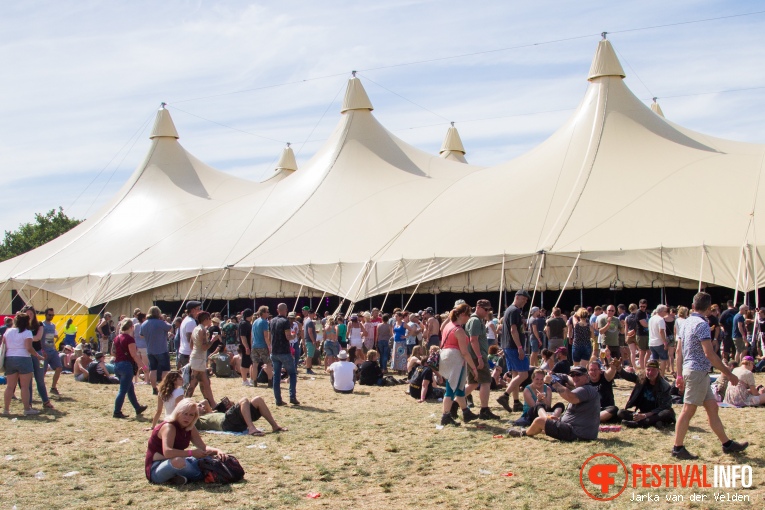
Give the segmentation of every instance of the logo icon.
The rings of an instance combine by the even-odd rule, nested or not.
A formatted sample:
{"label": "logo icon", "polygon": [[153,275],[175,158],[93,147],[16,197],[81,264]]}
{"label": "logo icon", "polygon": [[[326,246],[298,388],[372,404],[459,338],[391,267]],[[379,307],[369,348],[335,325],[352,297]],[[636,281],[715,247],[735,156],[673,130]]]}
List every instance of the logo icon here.
{"label": "logo icon", "polygon": [[[599,453],[590,457],[585,461],[580,470],[580,484],[585,493],[593,499],[600,501],[610,501],[616,498],[622,494],[626,488],[628,483],[628,473],[625,463],[618,457],[609,453]],[[623,471],[623,484],[619,475],[619,471]],[[585,478],[590,483],[585,485]],[[591,489],[589,491],[587,485],[590,485]]]}

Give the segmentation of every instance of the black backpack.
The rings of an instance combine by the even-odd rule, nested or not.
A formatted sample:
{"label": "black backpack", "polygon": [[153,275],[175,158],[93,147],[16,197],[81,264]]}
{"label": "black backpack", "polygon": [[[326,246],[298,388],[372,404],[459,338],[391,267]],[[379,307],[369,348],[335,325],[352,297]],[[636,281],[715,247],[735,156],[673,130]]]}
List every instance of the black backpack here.
{"label": "black backpack", "polygon": [[235,483],[241,481],[244,477],[245,472],[238,460],[232,455],[226,455],[226,459],[222,460],[218,457],[207,457],[203,458],[198,461],[198,466],[204,476],[205,483],[215,483],[226,484]]}

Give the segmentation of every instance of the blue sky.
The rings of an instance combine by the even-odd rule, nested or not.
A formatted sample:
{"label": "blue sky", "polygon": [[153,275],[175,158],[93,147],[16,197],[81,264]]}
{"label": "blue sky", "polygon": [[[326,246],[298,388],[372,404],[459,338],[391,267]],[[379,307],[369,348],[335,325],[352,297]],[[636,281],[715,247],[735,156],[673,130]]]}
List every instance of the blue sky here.
{"label": "blue sky", "polygon": [[617,2],[477,2],[396,0],[378,3],[341,1],[314,2],[90,1],[4,2],[0,5],[0,59],[5,67],[0,87],[0,168],[5,186],[0,230],[12,230],[38,213],[61,206],[72,216],[84,219],[106,202],[125,182],[146,153],[151,122],[160,102],[167,101],[185,148],[212,167],[257,181],[269,175],[285,141],[293,142],[299,165],[309,159],[338,122],[342,92],[351,70],[359,70],[379,120],[398,136],[425,151],[437,153],[450,120],[456,122],[472,164],[494,165],[523,154],[554,132],[575,109],[586,87],[586,76],[601,31],[608,31],[626,72],[628,86],[646,102],[656,95],[668,119],[692,129],[725,138],[765,143],[765,13],[641,30],[636,29],[765,10],[760,2],[663,1]]}

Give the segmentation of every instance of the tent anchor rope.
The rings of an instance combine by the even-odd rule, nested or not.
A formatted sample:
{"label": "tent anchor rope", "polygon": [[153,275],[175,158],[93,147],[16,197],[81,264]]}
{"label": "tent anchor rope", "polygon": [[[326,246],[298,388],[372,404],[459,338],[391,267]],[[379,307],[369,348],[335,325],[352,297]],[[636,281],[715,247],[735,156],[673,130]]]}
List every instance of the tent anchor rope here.
{"label": "tent anchor rope", "polygon": [[185,303],[194,287],[195,284],[202,272],[202,268],[200,268],[198,273],[189,287],[189,289],[186,295],[182,301],[180,306],[175,316],[176,317],[180,316],[182,310]]}
{"label": "tent anchor rope", "polygon": [[416,286],[413,292],[410,296],[403,309],[406,310],[412,299],[419,287],[422,282],[426,277],[429,270],[432,264],[435,260],[435,257],[431,259],[431,260],[425,271]]}
{"label": "tent anchor rope", "polygon": [[[326,289],[320,298],[318,306],[316,308],[315,313],[319,313],[318,312],[327,293]],[[333,271],[333,272],[329,280],[331,282],[340,264],[338,263]]]}
{"label": "tent anchor rope", "polygon": [[569,283],[571,277],[574,271],[577,266],[579,260],[582,253],[582,251],[579,251],[565,282],[557,299],[553,308],[557,308],[560,301],[568,283]]}
{"label": "tent anchor rope", "polygon": [[542,268],[544,265],[546,254],[543,250],[541,253],[542,255],[536,279],[530,303],[530,307],[533,307],[534,298],[537,290],[539,279],[541,275]]}
{"label": "tent anchor rope", "polygon": [[380,308],[381,311],[383,311],[388,298],[390,292],[394,283],[399,269],[402,264],[403,260],[403,258],[398,260],[398,262],[394,271],[393,277],[391,278],[391,282],[387,291],[386,291],[384,299],[382,304]]}

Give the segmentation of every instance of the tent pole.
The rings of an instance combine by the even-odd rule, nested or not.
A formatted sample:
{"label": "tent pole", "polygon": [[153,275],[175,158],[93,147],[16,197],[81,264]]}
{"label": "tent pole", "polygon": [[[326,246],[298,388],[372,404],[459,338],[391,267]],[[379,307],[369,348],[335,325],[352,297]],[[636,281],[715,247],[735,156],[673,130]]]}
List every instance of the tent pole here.
{"label": "tent pole", "polygon": [[502,308],[502,301],[503,293],[505,286],[504,279],[505,281],[505,262],[506,256],[503,251],[503,256],[501,268],[501,273],[499,293],[498,304],[497,310],[501,312]]}
{"label": "tent pole", "polygon": [[554,308],[557,308],[562,296],[575,268],[576,268],[578,262],[581,255],[581,251],[580,251],[577,256],[575,261],[569,273],[562,289],[555,303]]}
{"label": "tent pole", "polygon": [[434,308],[435,314],[438,314],[438,300],[437,298],[438,294],[434,294]]}
{"label": "tent pole", "polygon": [[389,288],[385,295],[383,302],[380,308],[382,313],[382,311],[383,311],[389,294],[395,280],[398,271],[402,261],[400,260],[399,260],[390,283]]}
{"label": "tent pole", "polygon": [[539,267],[534,287],[532,294],[530,305],[530,307],[533,307],[534,299],[538,285],[539,279],[541,275],[541,271],[544,264],[546,253],[542,251],[542,256]]}
{"label": "tent pole", "polygon": [[739,287],[739,283],[741,267],[741,259],[743,255],[743,246],[741,252],[740,250],[738,265],[736,281],[736,284],[734,294],[734,301],[733,299],[734,308],[737,304],[738,293]]}
{"label": "tent pole", "polygon": [[705,246],[703,242],[702,244],[701,251],[701,255],[700,268],[699,277],[698,292],[701,292],[702,283],[703,269],[704,258],[705,250]]}
{"label": "tent pole", "polygon": [[757,250],[757,246],[755,243],[754,248],[753,262],[754,282],[754,291],[755,307],[759,310],[759,299],[758,278],[757,261],[758,255]]}
{"label": "tent pole", "polygon": [[744,258],[745,269],[744,278],[745,278],[744,283],[742,290],[744,304],[749,305],[748,298],[748,289],[750,272],[749,269],[748,251],[749,245],[747,244],[743,250]]}
{"label": "tent pole", "polygon": [[583,292],[583,288],[584,287],[580,288],[580,306],[584,306]]}
{"label": "tent pole", "polygon": [[[316,309],[316,313],[318,314],[318,311],[321,306],[327,293],[325,289],[319,301],[319,303]],[[330,282],[332,281],[337,270],[339,266],[339,262],[333,271],[333,273],[330,278]]]}
{"label": "tent pole", "polygon": [[430,268],[435,259],[435,258],[436,257],[432,258],[430,262],[422,276],[418,282],[413,292],[410,296],[408,301],[406,302],[406,306],[401,307],[403,310],[407,310],[406,309],[410,303],[413,297],[416,293],[420,285],[424,279],[425,279]]}
{"label": "tent pole", "polygon": [[194,280],[190,286],[188,291],[186,295],[182,301],[177,313],[176,313],[174,317],[179,317],[183,309],[183,307],[191,292],[197,280],[201,274],[202,270],[201,268]]}

